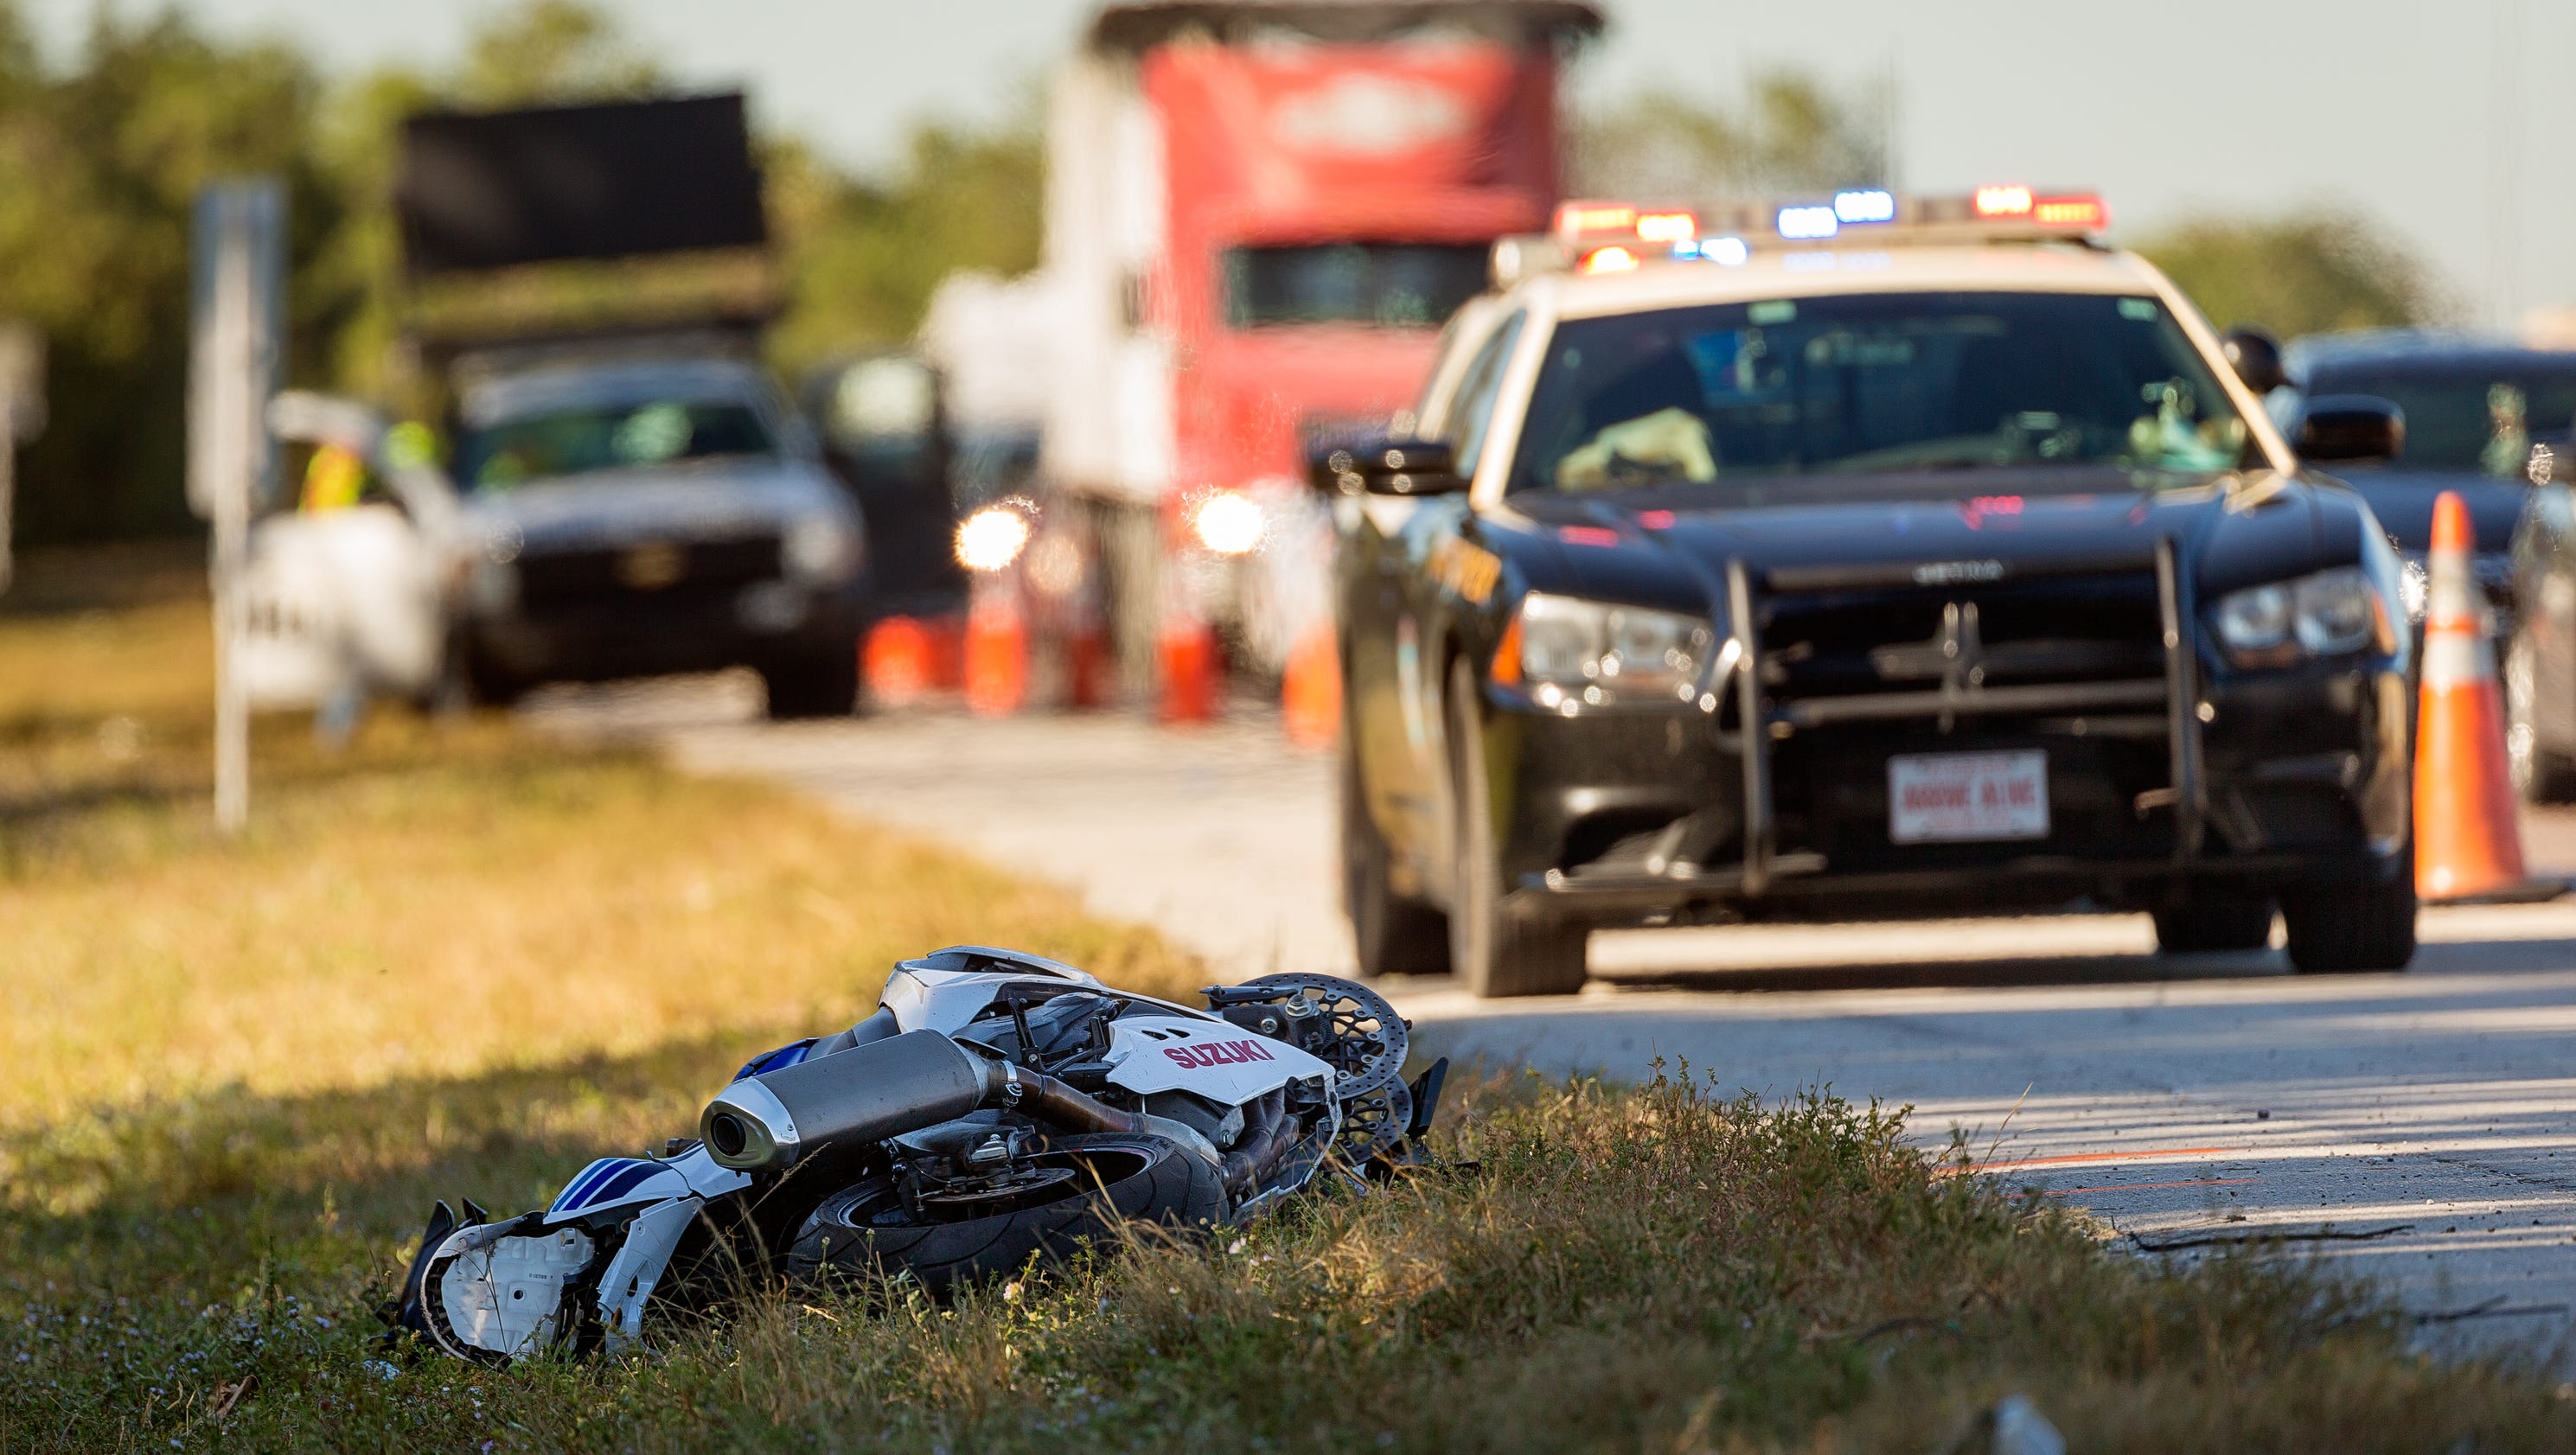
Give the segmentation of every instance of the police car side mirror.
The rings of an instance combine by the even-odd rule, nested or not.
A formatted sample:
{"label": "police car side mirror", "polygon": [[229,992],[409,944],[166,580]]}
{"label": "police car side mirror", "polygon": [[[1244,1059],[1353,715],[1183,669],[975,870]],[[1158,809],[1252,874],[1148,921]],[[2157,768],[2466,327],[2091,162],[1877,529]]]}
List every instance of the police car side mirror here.
{"label": "police car side mirror", "polygon": [[1440,441],[1397,438],[1382,439],[1322,447],[1309,458],[1309,479],[1316,489],[1328,494],[1371,495],[1413,498],[1462,492],[1470,483],[1458,476],[1452,446]]}
{"label": "police car side mirror", "polygon": [[2223,353],[2242,381],[2259,398],[2287,384],[2278,342],[2266,331],[2248,326],[2228,330],[2221,339]]}
{"label": "police car side mirror", "polygon": [[2313,462],[2375,462],[2393,459],[2402,453],[2407,429],[2402,408],[2390,400],[2364,395],[2330,395],[2307,400],[2302,408],[2293,445],[2302,459]]}

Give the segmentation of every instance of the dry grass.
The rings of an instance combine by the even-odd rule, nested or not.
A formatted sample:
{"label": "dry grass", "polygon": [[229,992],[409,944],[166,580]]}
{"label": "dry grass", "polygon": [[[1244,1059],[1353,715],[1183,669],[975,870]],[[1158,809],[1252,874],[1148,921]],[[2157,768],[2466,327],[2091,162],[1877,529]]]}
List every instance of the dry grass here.
{"label": "dry grass", "polygon": [[[725,1323],[663,1332],[656,1359],[491,1371],[426,1361],[389,1380],[369,1369],[370,1308],[395,1280],[431,1196],[469,1193],[501,1209],[541,1203],[582,1160],[687,1129],[704,1094],[753,1050],[859,1014],[892,958],[956,939],[1014,942],[1165,991],[1196,982],[1195,967],[1143,932],[1088,921],[1060,896],[851,826],[761,789],[677,779],[640,760],[540,746],[499,723],[379,719],[345,753],[321,753],[289,722],[262,731],[258,829],[239,845],[210,837],[180,605],[0,618],[0,684],[30,662],[95,664],[84,685],[0,701],[0,1288],[0,1449],[892,1450],[1945,1450],[2002,1391],[2028,1391],[2083,1451],[2571,1449],[2576,1402],[2536,1365],[2437,1365],[2408,1354],[2399,1322],[2361,1292],[2254,1257],[2162,1268],[2105,1253],[2079,1221],[1976,1178],[1942,1178],[1874,1108],[1708,1102],[1688,1088],[1475,1086],[1445,1118],[1444,1146],[1485,1168],[1366,1197],[1335,1192],[1217,1243],[1141,1242],[1125,1256],[942,1309],[905,1297],[765,1293]],[[147,713],[166,724],[137,747],[99,725]]]}

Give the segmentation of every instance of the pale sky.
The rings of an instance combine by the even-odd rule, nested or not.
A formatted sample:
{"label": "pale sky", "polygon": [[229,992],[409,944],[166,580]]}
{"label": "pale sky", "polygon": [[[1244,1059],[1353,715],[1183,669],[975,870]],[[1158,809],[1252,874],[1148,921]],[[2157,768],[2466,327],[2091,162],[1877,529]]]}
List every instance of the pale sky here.
{"label": "pale sky", "polygon": [[[2100,187],[2132,234],[2198,209],[2267,210],[2318,200],[2356,206],[2396,229],[2434,265],[2475,322],[2576,299],[2576,111],[2576,6],[2533,0],[2164,0],[2119,5],[2094,0],[1606,0],[1612,28],[1578,63],[1577,91],[1593,98],[1645,83],[1732,97],[1752,72],[1794,66],[1848,86],[1893,73],[1899,78],[1901,184],[1912,190],[1963,190],[1985,180]],[[669,68],[690,84],[745,86],[759,114],[862,166],[890,159],[913,118],[1003,116],[1077,36],[1094,0],[610,0]],[[286,34],[338,64],[452,59],[485,3],[459,0],[184,0],[178,5],[221,32]],[[97,0],[32,0],[50,42],[72,45]],[[107,0],[122,12],[158,9],[159,0]]]}

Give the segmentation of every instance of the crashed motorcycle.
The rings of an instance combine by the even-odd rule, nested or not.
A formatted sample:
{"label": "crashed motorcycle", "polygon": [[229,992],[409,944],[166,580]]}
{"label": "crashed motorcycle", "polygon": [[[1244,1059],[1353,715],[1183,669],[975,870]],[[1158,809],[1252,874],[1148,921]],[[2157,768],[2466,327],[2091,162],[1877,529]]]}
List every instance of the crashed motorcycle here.
{"label": "crashed motorcycle", "polygon": [[1087,973],[1031,955],[984,947],[954,947],[896,965],[874,1012],[849,1029],[755,1057],[703,1109],[696,1138],[674,1139],[659,1157],[604,1157],[581,1170],[546,1209],[496,1221],[469,1200],[462,1216],[439,1203],[388,1320],[458,1358],[494,1365],[549,1352],[615,1351],[639,1341],[648,1310],[695,1308],[762,1280],[909,1277],[930,1292],[1060,1259],[1132,1222],[1203,1228],[1244,1223],[1328,1174],[1358,1179],[1417,1158],[1447,1063],[1406,1084],[1407,1024],[1372,990],[1331,976],[1287,973],[1207,990],[1203,1009],[1113,989]]}

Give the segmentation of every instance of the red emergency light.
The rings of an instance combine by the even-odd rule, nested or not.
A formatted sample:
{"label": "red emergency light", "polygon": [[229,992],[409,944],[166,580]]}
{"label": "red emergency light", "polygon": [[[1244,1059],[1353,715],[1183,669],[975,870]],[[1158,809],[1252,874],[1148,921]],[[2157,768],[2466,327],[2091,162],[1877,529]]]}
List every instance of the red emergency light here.
{"label": "red emergency light", "polygon": [[1633,231],[1638,221],[1638,210],[1632,205],[1597,202],[1567,202],[1559,205],[1554,216],[1554,230],[1559,237],[1569,240],[1588,235],[1613,232],[1622,233]]}
{"label": "red emergency light", "polygon": [[2017,184],[2001,184],[1978,187],[1972,198],[1972,209],[1977,219],[1991,221],[2023,220],[2044,227],[2098,232],[2108,226],[2109,217],[2107,206],[2098,194],[2089,193],[2042,196],[2029,187]]}

